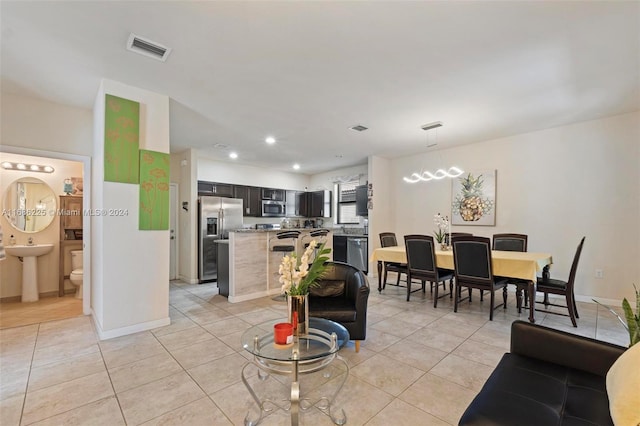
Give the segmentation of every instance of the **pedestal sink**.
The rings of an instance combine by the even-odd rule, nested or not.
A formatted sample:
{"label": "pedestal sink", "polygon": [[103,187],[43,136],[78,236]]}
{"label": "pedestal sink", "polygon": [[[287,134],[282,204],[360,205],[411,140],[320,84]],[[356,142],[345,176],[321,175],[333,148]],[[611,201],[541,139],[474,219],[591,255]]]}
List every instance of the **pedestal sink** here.
{"label": "pedestal sink", "polygon": [[53,248],[53,244],[40,244],[36,245],[22,245],[6,246],[5,249],[7,254],[18,257],[22,257],[23,261],[22,292],[22,302],[31,302],[38,301],[39,297],[37,275],[37,257],[49,253]]}

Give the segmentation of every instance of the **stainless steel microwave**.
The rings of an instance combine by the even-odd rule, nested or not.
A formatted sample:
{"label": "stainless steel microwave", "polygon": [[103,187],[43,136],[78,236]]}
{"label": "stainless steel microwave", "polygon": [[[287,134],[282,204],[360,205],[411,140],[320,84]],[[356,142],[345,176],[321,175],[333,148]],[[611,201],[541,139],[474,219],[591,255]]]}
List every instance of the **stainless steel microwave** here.
{"label": "stainless steel microwave", "polygon": [[285,202],[281,201],[262,200],[262,217],[286,217],[286,206]]}

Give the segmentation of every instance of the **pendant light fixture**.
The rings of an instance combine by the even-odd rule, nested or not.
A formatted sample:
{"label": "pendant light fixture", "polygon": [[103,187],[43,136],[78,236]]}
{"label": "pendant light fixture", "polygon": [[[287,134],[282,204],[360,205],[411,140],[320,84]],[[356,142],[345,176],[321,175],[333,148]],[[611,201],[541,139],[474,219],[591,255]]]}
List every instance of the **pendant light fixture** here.
{"label": "pendant light fixture", "polygon": [[[432,173],[433,172],[427,171],[415,172],[410,175],[410,177],[403,177],[403,180],[408,183],[416,183],[421,181],[440,180],[446,178],[454,178],[461,175],[465,172],[454,165],[447,170],[441,168]],[[438,121],[437,122],[429,123],[422,126],[422,130],[426,131],[433,130],[443,126],[442,122]],[[436,142],[429,144],[428,142],[427,148],[437,146],[437,129],[435,134]],[[427,135],[427,143],[428,141],[428,133]]]}

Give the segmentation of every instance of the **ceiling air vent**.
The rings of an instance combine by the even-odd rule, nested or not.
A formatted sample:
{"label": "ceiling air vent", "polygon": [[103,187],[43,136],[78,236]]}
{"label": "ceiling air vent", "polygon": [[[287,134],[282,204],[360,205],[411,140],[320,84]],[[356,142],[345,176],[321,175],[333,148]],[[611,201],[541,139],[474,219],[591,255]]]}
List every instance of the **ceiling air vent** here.
{"label": "ceiling air vent", "polygon": [[135,34],[131,33],[127,43],[127,49],[133,52],[153,58],[165,62],[172,49]]}
{"label": "ceiling air vent", "polygon": [[362,125],[356,125],[349,128],[352,130],[361,132],[367,130],[368,128]]}

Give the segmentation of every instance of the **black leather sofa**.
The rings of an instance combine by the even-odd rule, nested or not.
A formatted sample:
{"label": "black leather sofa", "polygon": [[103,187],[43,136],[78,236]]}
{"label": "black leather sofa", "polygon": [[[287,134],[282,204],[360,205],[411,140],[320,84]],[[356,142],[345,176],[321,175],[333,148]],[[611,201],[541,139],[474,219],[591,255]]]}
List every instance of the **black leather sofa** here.
{"label": "black leather sofa", "polygon": [[481,390],[462,415],[458,425],[516,425],[520,426],[563,425],[613,425],[609,410],[609,403],[606,391],[606,372],[626,348],[521,321],[515,321],[511,328],[511,352],[505,354]]}
{"label": "black leather sofa", "polygon": [[366,338],[366,328],[367,304],[370,290],[367,278],[362,271],[348,264],[341,262],[327,262],[328,268],[318,284],[310,289],[309,300],[309,315],[313,317],[326,318],[340,323],[348,330],[351,340],[355,340],[356,352],[359,351],[360,342]]}

